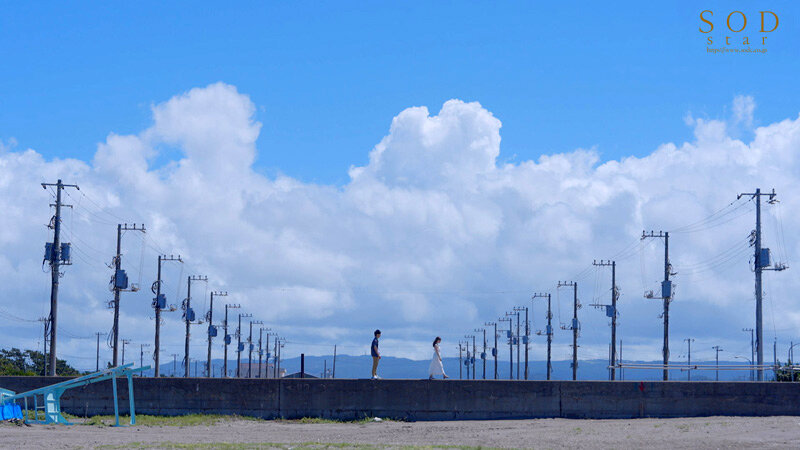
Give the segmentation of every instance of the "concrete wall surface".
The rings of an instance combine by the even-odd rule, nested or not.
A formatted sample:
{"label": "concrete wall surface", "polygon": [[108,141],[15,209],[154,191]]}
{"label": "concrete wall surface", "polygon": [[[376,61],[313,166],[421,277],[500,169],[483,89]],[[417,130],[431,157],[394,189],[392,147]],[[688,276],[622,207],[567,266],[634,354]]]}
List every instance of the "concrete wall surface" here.
{"label": "concrete wall surface", "polygon": [[[133,378],[136,414],[160,415],[203,414],[233,414],[265,418],[288,418],[316,417],[345,420],[367,417],[380,417],[411,420],[494,419],[529,418],[593,418],[682,417],[724,415],[751,416],[800,415],[800,384],[767,382],[681,382],[590,381],[398,380],[310,379]],[[111,381],[99,383],[67,391],[62,398],[62,411],[81,416],[114,414]],[[21,392],[66,380],[62,377],[0,377],[0,387]],[[121,414],[128,414],[127,379],[117,381]]]}

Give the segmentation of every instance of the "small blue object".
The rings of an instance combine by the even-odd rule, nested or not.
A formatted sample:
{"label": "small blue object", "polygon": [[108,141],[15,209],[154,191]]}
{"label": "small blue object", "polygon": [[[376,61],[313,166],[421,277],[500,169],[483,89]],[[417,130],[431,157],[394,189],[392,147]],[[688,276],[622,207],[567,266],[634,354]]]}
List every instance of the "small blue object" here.
{"label": "small blue object", "polygon": [[762,268],[770,266],[770,252],[769,248],[762,248],[760,252],[760,254],[758,264],[759,267]]}
{"label": "small blue object", "polygon": [[193,309],[191,308],[187,308],[185,315],[186,318],[188,322],[191,322],[195,320],[195,313]]}
{"label": "small blue object", "polygon": [[518,340],[517,337],[513,337],[512,340],[512,345],[516,345],[518,344]]}
{"label": "small blue object", "polygon": [[53,243],[49,242],[48,241],[45,245],[45,249],[44,260],[52,262],[54,259],[54,250]]}
{"label": "small blue object", "polygon": [[232,340],[230,335],[229,334],[225,336],[224,341],[226,345],[230,345]]}
{"label": "small blue object", "polygon": [[166,298],[164,294],[159,294],[155,299],[154,297],[153,302],[152,304],[153,308],[161,309],[165,309],[166,307]]}
{"label": "small blue object", "polygon": [[471,358],[470,359],[471,364],[473,364],[474,366],[475,362],[475,358],[474,356]]}
{"label": "small blue object", "polygon": [[666,281],[662,281],[661,286],[662,294],[662,298],[671,298],[672,296],[672,281],[670,280],[664,280]]}
{"label": "small blue object", "polygon": [[486,352],[482,352],[480,356],[481,359],[483,360],[487,359],[487,355]]}
{"label": "small blue object", "polygon": [[71,244],[69,243],[61,243],[61,252],[60,256],[61,262],[68,263],[70,262],[71,251]]}
{"label": "small blue object", "polygon": [[496,348],[492,348],[491,353],[493,357],[496,357],[497,355],[497,350]]}
{"label": "small blue object", "polygon": [[464,364],[465,366],[469,366],[469,359],[467,359],[469,358],[465,359]]}
{"label": "small blue object", "polygon": [[216,337],[217,335],[217,327],[212,325],[209,325],[208,330],[208,335],[211,337]]}
{"label": "small blue object", "polygon": [[268,361],[271,357],[271,354],[272,353],[268,352],[266,354],[266,358]]}
{"label": "small blue object", "polygon": [[240,352],[244,350],[244,343],[239,343],[238,346],[238,351],[240,351]]}
{"label": "small blue object", "polygon": [[507,336],[507,338],[511,338],[512,336],[512,331],[510,330],[506,330]]}
{"label": "small blue object", "polygon": [[551,335],[552,333],[552,327],[551,325],[547,325],[546,327],[546,331],[547,335]]}
{"label": "small blue object", "polygon": [[253,351],[254,349],[254,344],[250,344],[249,347],[249,351]]}
{"label": "small blue object", "polygon": [[114,280],[115,288],[122,289],[128,289],[128,277],[124,269],[120,269],[115,272]]}
{"label": "small blue object", "polygon": [[529,342],[529,337],[527,336],[523,336],[522,339],[523,344],[526,344],[526,346]]}
{"label": "small blue object", "polygon": [[580,325],[578,320],[577,318],[573,318],[572,321],[572,328],[573,330],[577,330],[580,329]]}
{"label": "small blue object", "polygon": [[605,305],[606,312],[606,316],[609,317],[614,317],[615,315],[615,308],[611,305]]}

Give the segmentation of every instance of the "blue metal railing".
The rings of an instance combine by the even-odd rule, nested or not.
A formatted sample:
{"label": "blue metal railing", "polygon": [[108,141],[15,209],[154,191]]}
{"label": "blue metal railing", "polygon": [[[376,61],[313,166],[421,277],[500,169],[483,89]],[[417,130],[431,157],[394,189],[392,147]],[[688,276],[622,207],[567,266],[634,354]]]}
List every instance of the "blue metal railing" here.
{"label": "blue metal railing", "polygon": [[[66,390],[111,379],[112,383],[115,418],[116,422],[115,426],[120,426],[117,390],[117,378],[123,376],[127,377],[130,412],[130,424],[135,425],[135,413],[132,374],[150,369],[149,366],[134,369],[132,363],[107,369],[51,385],[18,394],[12,392],[5,389],[0,389],[0,405],[14,404],[21,399],[24,403],[24,419],[26,423],[39,423],[48,424],[53,423],[70,424],[61,413],[60,397]],[[29,399],[33,400],[33,419],[31,419],[31,412],[29,408]],[[39,410],[44,410],[44,420],[39,419]],[[42,397],[42,406],[39,405],[39,397]]]}

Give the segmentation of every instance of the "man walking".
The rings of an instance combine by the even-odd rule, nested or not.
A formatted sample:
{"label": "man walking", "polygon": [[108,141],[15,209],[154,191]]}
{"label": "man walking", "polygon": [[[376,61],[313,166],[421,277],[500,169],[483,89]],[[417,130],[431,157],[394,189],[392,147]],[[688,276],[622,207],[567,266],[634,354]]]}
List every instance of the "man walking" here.
{"label": "man walking", "polygon": [[379,339],[381,335],[381,330],[375,330],[374,334],[374,338],[372,342],[371,349],[371,355],[373,360],[372,373],[372,379],[381,379],[377,374],[378,363],[381,357],[379,350]]}

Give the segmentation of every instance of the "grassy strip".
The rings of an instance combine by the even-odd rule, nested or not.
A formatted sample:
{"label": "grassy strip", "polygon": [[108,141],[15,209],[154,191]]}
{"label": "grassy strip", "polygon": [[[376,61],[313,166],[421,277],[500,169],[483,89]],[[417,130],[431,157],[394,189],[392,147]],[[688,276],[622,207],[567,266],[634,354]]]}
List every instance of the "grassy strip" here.
{"label": "grassy strip", "polygon": [[[242,416],[216,415],[194,414],[175,416],[162,416],[140,415],[136,414],[136,426],[157,426],[178,427],[201,426],[210,426],[228,420],[251,420],[255,421],[260,419]],[[115,417],[111,415],[99,416],[93,416],[85,420],[81,418],[65,414],[68,420],[77,424],[100,426],[107,426],[116,425]],[[130,417],[126,415],[120,415],[120,425],[128,425],[130,422]]]}
{"label": "grassy strip", "polygon": [[[340,420],[309,417],[304,418],[291,420],[280,419],[281,422],[291,423],[310,424],[363,424],[375,422],[374,418],[366,417],[361,419],[353,420]],[[380,422],[391,421],[388,419],[382,419]]]}
{"label": "grassy strip", "polygon": [[[200,426],[211,426],[228,420],[241,420],[260,421],[261,419],[245,416],[204,414],[194,414],[175,416],[164,416],[136,415],[136,426],[172,426],[177,427]],[[307,417],[306,418],[290,420],[280,419],[275,420],[282,423],[315,424],[365,424],[374,422],[374,418],[366,417],[362,419],[348,421]],[[113,415],[94,416],[85,419],[80,417],[64,413],[64,417],[71,422],[77,424],[97,426],[108,426],[115,425],[115,419]],[[120,415],[120,425],[128,425],[130,421],[129,415]]]}

